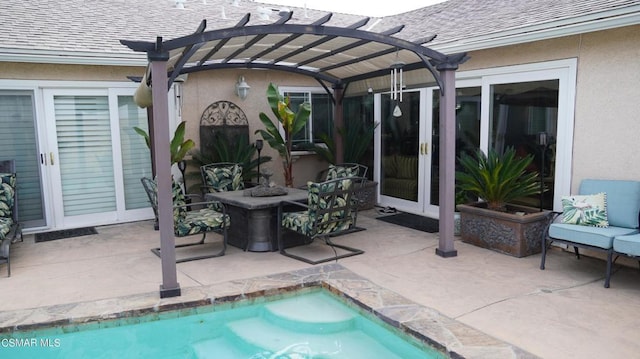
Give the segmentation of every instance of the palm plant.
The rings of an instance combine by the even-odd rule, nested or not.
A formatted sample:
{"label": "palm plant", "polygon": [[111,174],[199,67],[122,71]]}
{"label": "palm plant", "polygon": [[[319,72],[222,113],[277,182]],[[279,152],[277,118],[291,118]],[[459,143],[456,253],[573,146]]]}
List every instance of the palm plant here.
{"label": "palm plant", "polygon": [[533,162],[533,156],[517,157],[514,149],[510,147],[502,155],[492,148],[487,155],[480,150],[476,150],[475,157],[465,153],[459,157],[459,162],[464,171],[456,171],[459,189],[468,193],[472,194],[485,201],[488,209],[505,212],[507,202],[520,198],[540,193],[537,172],[526,172],[526,168]]}
{"label": "palm plant", "polygon": [[[370,146],[373,139],[377,124],[372,125],[361,121],[349,122],[345,127],[338,128],[338,132],[343,144],[343,162],[352,163],[359,163]],[[336,164],[336,148],[334,139],[330,135],[323,133],[318,136],[323,141],[324,145],[314,145],[308,149],[314,152],[326,161],[332,164]]]}
{"label": "palm plant", "polygon": [[[281,155],[284,171],[285,186],[289,187],[293,187],[293,159],[292,155],[293,143],[293,137],[304,128],[308,121],[311,112],[311,108],[310,104],[306,102],[300,105],[297,112],[293,112],[290,107],[290,99],[281,96],[277,86],[270,82],[267,91],[267,100],[277,121],[272,121],[265,113],[261,112],[258,116],[266,129],[257,130],[255,133],[259,133],[266,142]],[[284,137],[281,135],[279,125],[283,128]]]}
{"label": "palm plant", "polygon": [[213,163],[224,162],[238,163],[242,165],[243,171],[243,181],[248,182],[259,175],[255,169],[258,165],[271,161],[271,156],[262,156],[254,158],[257,151],[255,146],[249,142],[249,138],[248,134],[238,134],[231,139],[223,132],[216,132],[212,141],[203,144],[202,150],[195,150],[190,161],[191,166],[198,169],[198,171],[189,173],[188,178],[198,182],[201,178],[199,168],[204,165]]}

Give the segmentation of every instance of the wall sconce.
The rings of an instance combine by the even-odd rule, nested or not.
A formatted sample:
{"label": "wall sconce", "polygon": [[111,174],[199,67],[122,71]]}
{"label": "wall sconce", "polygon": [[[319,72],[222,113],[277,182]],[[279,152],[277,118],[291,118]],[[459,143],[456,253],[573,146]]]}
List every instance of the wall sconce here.
{"label": "wall sconce", "polygon": [[242,99],[243,101],[247,97],[250,87],[246,82],[244,76],[240,76],[235,86],[236,88],[236,95]]}

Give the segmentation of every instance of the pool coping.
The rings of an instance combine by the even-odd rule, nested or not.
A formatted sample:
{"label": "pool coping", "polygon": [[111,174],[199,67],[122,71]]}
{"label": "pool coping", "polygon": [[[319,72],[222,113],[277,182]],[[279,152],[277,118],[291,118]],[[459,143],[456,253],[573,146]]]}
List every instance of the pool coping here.
{"label": "pool coping", "polygon": [[292,292],[302,288],[322,287],[339,296],[345,297],[365,311],[370,313],[392,326],[432,346],[452,358],[490,358],[494,359],[511,358],[539,358],[525,350],[495,338],[446,316],[433,309],[418,304],[376,284],[336,263],[276,274],[203,286],[183,288],[181,297],[159,299],[158,292],[147,293],[93,301],[73,303],[28,309],[0,312],[0,334],[59,326],[135,317],[147,314],[186,309],[203,306],[225,304]]}

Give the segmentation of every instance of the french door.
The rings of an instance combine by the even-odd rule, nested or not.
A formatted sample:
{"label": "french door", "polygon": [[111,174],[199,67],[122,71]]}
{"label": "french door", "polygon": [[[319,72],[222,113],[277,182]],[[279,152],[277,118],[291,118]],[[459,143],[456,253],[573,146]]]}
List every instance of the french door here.
{"label": "french door", "polygon": [[427,89],[404,92],[402,102],[391,100],[389,94],[376,94],[375,99],[375,121],[381,124],[376,128],[375,146],[376,150],[375,157],[374,179],[378,182],[379,200],[380,204],[408,212],[422,213],[429,202],[428,196],[430,184],[423,180],[428,177],[432,167],[431,132],[431,125],[426,109],[430,107],[431,100],[427,97]]}
{"label": "french door", "polygon": [[149,218],[151,213],[139,179],[144,176],[151,176],[150,156],[143,139],[132,130],[134,126],[147,128],[146,111],[139,109],[132,100],[132,89],[47,89],[43,90],[47,150],[41,153],[41,164],[46,170],[49,180],[50,226],[56,228],[66,228],[113,223],[130,220]]}

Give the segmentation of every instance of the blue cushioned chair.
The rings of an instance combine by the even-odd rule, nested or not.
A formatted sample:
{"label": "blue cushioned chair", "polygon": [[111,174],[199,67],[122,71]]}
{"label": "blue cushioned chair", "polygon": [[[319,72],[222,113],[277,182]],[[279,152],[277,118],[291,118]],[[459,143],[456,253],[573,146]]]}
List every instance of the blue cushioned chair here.
{"label": "blue cushioned chair", "polygon": [[[616,247],[621,250],[623,254],[640,255],[640,245],[636,247],[630,244],[634,239],[638,240],[640,207],[640,181],[608,180],[585,179],[580,183],[579,195],[589,195],[604,192],[606,196],[607,219],[609,224],[607,228],[563,223],[551,223],[543,241],[540,269],[545,269],[545,263],[548,246],[553,242],[560,242],[574,247],[575,255],[579,258],[579,247],[606,253],[607,260],[604,287],[608,288],[610,284],[610,278],[614,252]],[[556,213],[556,218],[562,213]],[[615,248],[616,238],[618,239]]]}
{"label": "blue cushioned chair", "polygon": [[[308,201],[306,205],[296,202],[283,202],[278,208],[278,224],[277,237],[280,254],[312,264],[316,264],[365,253],[362,250],[331,242],[331,237],[350,230],[353,222],[352,212],[355,207],[353,194],[356,182],[361,181],[360,177],[349,177],[345,178],[339,178],[319,183],[308,182]],[[316,239],[323,239],[327,245],[343,250],[347,252],[339,255],[336,251],[334,256],[318,259],[313,259],[294,254],[286,251],[283,239],[283,230],[297,233],[307,238],[311,242]],[[304,211],[284,212],[284,206],[303,207]]]}

